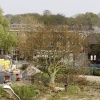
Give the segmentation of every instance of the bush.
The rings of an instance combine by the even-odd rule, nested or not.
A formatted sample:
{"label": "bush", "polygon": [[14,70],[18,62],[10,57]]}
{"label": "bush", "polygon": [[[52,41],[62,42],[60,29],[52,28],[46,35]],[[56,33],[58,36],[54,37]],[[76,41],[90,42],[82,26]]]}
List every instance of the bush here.
{"label": "bush", "polygon": [[93,75],[98,76],[100,76],[100,68],[94,68],[93,71]]}
{"label": "bush", "polygon": [[22,99],[20,100],[33,100],[33,99],[36,95],[40,93],[41,92],[32,85],[30,86],[23,86],[17,87],[19,86],[15,87],[12,87],[17,95]]}
{"label": "bush", "polygon": [[78,75],[70,74],[69,75],[65,74],[58,74],[56,78],[56,82],[59,83],[64,83],[65,85],[66,80],[68,80],[68,84],[72,84],[83,85],[87,85],[89,83],[86,79],[85,77],[79,77]]}
{"label": "bush", "polygon": [[25,70],[28,66],[27,64],[23,64],[20,68],[21,70]]}
{"label": "bush", "polygon": [[65,83],[67,78],[67,74],[57,74],[56,77],[55,82],[60,83],[66,84]]}
{"label": "bush", "polygon": [[88,81],[87,81],[85,77],[76,77],[75,83],[79,85],[86,85],[90,82]]}
{"label": "bush", "polygon": [[87,74],[89,70],[89,68],[84,67],[76,68],[78,67],[74,68],[69,68],[71,67],[67,68],[61,68],[58,72],[58,74],[67,74],[67,75],[71,74],[75,75],[82,74]]}
{"label": "bush", "polygon": [[44,86],[48,87],[49,82],[49,78],[48,74],[44,73],[38,73],[36,74],[31,76],[31,82],[32,84],[36,84],[36,86],[40,87]]}

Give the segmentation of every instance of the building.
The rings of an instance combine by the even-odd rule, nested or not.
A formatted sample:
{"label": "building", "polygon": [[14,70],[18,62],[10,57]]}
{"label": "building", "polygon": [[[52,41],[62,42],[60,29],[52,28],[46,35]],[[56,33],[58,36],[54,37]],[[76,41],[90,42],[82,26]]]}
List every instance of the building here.
{"label": "building", "polygon": [[[97,44],[98,44],[97,39],[98,36],[99,38],[100,32],[100,27],[96,26],[91,26],[93,25],[87,26],[80,25],[80,27],[79,27],[72,25],[69,27],[69,32],[79,33],[82,37],[87,38],[88,38],[88,41],[90,49],[94,49],[92,47]],[[10,26],[10,30],[8,31],[15,32],[17,36],[18,35],[19,35],[23,33],[24,33],[25,36],[25,33],[30,33],[31,31],[29,30],[31,30],[35,33],[47,32],[51,32],[52,30],[48,27],[45,28],[47,29],[44,28],[45,26],[39,24],[37,25],[20,24],[19,24],[11,24]],[[95,53],[91,52],[91,50],[87,52],[83,52],[85,53],[81,55],[80,54],[77,54],[81,56],[78,57],[83,59],[81,60],[83,60],[87,61],[86,60],[90,61],[93,66],[100,66],[100,55],[99,53]],[[54,35],[55,40],[57,40],[55,43],[55,45],[59,47],[59,45],[63,44],[62,43],[62,41],[65,42],[65,41],[61,40],[65,38],[61,38],[64,36],[65,37],[62,33],[63,30],[63,34],[65,30],[66,31],[65,29],[68,29],[68,26],[61,26],[57,25],[59,26],[53,26],[53,30],[54,32],[53,37]],[[52,48],[53,44],[54,43],[50,42],[49,49]],[[16,54],[18,53],[14,54],[14,56],[18,55]],[[59,35],[56,34],[59,33]],[[77,59],[76,62],[78,61]],[[82,56],[83,55],[85,56]]]}

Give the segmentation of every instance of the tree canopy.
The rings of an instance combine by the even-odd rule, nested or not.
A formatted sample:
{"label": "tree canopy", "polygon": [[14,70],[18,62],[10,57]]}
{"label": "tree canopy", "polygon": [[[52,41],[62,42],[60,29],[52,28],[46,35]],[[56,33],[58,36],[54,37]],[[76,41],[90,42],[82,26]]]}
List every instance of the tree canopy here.
{"label": "tree canopy", "polygon": [[[18,46],[19,50],[24,53],[27,58],[28,59],[34,62],[35,63],[39,63],[37,64],[43,68],[45,67],[45,70],[48,74],[50,78],[50,84],[53,83],[54,85],[55,76],[60,69],[61,68],[66,66],[73,65],[73,61],[72,60],[75,53],[77,53],[84,52],[86,49],[86,39],[82,35],[77,33],[69,32],[67,28],[63,26],[41,26],[43,27],[38,27],[36,32],[35,33],[32,29],[31,32],[31,34],[27,34],[27,37],[23,40],[25,41],[20,42]],[[65,63],[64,61],[65,59]]]}
{"label": "tree canopy", "polygon": [[9,15],[6,15],[4,16],[10,20],[10,23],[20,23],[24,22],[25,18],[30,17],[28,16],[33,17],[39,21],[37,22],[43,23],[45,25],[70,25],[68,26],[72,25],[72,22],[75,26],[78,25],[93,25],[100,26],[100,16],[99,16],[100,14],[98,14],[98,15],[91,12],[88,12],[84,14],[76,14],[75,16],[71,17],[67,17],[61,14],[51,14],[53,13],[48,10],[45,10],[43,13],[43,15],[41,15],[37,13],[29,13],[25,14],[11,15],[7,14]]}
{"label": "tree canopy", "polygon": [[16,44],[16,40],[14,34],[13,35],[10,31],[9,33],[9,21],[3,16],[3,12],[1,8],[0,10],[0,49],[4,49],[8,51],[12,49],[12,47]]}

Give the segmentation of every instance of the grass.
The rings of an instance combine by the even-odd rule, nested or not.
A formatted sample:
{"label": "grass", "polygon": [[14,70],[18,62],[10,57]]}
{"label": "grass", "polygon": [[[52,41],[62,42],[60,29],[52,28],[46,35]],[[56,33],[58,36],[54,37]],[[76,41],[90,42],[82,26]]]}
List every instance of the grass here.
{"label": "grass", "polygon": [[[12,86],[12,87],[15,92],[21,99],[22,100],[42,100],[39,98],[47,98],[47,100],[79,100],[77,99],[82,100],[82,99],[87,100],[99,100],[100,96],[99,94],[100,92],[100,84],[92,83],[85,85],[81,85],[69,84],[68,87],[68,91],[66,92],[67,91],[53,92],[48,92],[49,90],[49,88],[42,85],[36,84],[32,85],[16,86]],[[3,91],[2,87],[0,87],[0,100],[2,100],[4,98],[5,98],[4,100],[11,100],[4,90]],[[63,87],[62,83],[57,85],[59,85],[59,87]]]}
{"label": "grass", "polygon": [[[12,87],[14,91],[21,99],[22,100],[34,100],[34,97],[41,92],[39,90],[35,88],[36,87],[32,85],[30,86],[20,86]],[[2,98],[5,98],[5,100],[9,100],[9,96],[2,88],[1,86],[0,88],[0,100],[2,100]],[[11,100],[11,99],[10,98],[10,100]],[[12,98],[12,100],[13,100],[13,99]]]}
{"label": "grass", "polygon": [[32,85],[30,86],[22,86],[18,87],[20,86],[14,87],[13,88],[13,89],[17,95],[22,99],[20,100],[33,100],[33,99],[36,95],[40,93],[41,92]]}
{"label": "grass", "polygon": [[6,93],[5,92],[0,85],[0,100],[3,98],[1,97],[6,97]]}
{"label": "grass", "polygon": [[76,85],[72,85],[68,87],[68,92],[69,96],[71,94],[78,94],[76,93],[80,92],[80,88]]}
{"label": "grass", "polygon": [[100,90],[100,86],[95,84],[95,86],[91,85],[87,86],[89,85],[85,86],[84,84],[83,86],[73,85],[69,85],[68,88],[68,92],[64,92],[66,91],[55,93],[53,92],[49,95],[52,95],[46,100],[84,100],[82,99],[87,100],[100,100],[100,94],[99,96]]}

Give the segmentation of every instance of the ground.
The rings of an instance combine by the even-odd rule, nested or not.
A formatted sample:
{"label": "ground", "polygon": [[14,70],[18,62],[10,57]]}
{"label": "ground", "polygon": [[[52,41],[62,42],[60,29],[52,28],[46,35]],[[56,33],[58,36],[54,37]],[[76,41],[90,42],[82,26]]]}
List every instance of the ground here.
{"label": "ground", "polygon": [[83,75],[85,76],[81,75],[80,76],[80,77],[84,77],[91,82],[93,82],[100,83],[100,76],[91,76]]}
{"label": "ground", "polygon": [[[100,77],[96,76],[82,76],[80,77],[84,77],[92,83],[90,84],[95,84],[93,85],[81,86],[80,85],[78,89],[78,86],[75,92],[73,89],[72,93],[73,92],[71,95],[70,90],[70,88],[73,86],[69,86],[69,88],[68,93],[64,92],[60,92],[56,93],[52,92],[50,95],[50,93],[44,94],[46,95],[42,94],[38,95],[36,98],[36,100],[100,100]],[[74,86],[73,87],[74,89]]]}
{"label": "ground", "polygon": [[[40,92],[37,96],[32,99],[35,100],[100,100],[100,77],[94,76],[81,76],[79,77],[84,77],[91,82],[91,85],[85,85],[87,86],[82,85],[80,86],[75,85],[71,85],[69,84],[68,88],[68,92],[63,91],[61,92],[62,91],[58,92],[54,92],[49,89],[46,89],[45,92]],[[15,86],[18,86],[31,84],[30,82],[25,80],[21,80],[21,81],[16,82],[11,85]],[[5,100],[7,99],[3,99],[1,100]],[[61,85],[62,87],[64,86],[62,85]]]}

